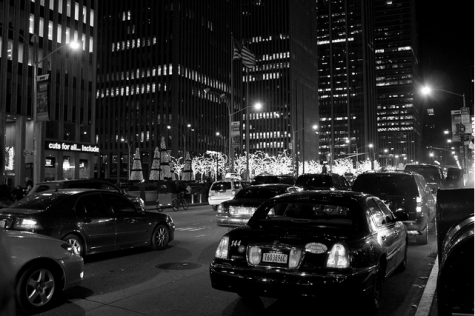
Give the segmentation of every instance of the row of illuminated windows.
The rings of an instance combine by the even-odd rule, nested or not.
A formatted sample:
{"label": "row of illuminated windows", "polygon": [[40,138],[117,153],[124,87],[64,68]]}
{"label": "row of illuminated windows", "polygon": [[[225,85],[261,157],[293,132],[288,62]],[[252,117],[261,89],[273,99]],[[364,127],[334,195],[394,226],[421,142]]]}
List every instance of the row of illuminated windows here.
{"label": "row of illuminated windows", "polygon": [[[349,42],[354,41],[354,38],[352,37],[347,39],[345,38],[339,39],[335,39],[331,41],[332,44],[335,43]],[[330,41],[328,40],[322,40],[324,41],[319,41],[318,40],[317,45],[325,45],[330,43]]]}
{"label": "row of illuminated windows", "polygon": [[112,43],[112,52],[117,51],[123,50],[130,49],[149,46],[153,45],[157,43],[157,39],[158,38],[154,37],[152,39],[148,39],[143,41],[142,43],[140,39],[132,39],[125,41],[120,41],[116,43]]}
{"label": "row of illuminated windows", "polygon": [[388,115],[395,115],[406,114],[410,112],[407,110],[396,110],[394,111],[387,111],[389,112],[383,111],[385,112],[378,111],[377,115],[379,116]]}
{"label": "row of illuminated windows", "polygon": [[392,48],[378,49],[375,50],[375,53],[385,53],[399,51],[403,51],[412,50],[412,47],[410,46],[405,46],[401,47],[396,47]]}
{"label": "row of illuminated windows", "polygon": [[267,54],[262,55],[262,60],[271,60],[282,59],[286,59],[290,58],[290,52],[279,52],[281,53]]}
{"label": "row of illuminated windows", "polygon": [[378,122],[377,124],[378,128],[380,125],[381,127],[386,126],[412,126],[414,125],[412,121],[405,121],[401,122]]}
{"label": "row of illuminated windows", "polygon": [[280,34],[276,36],[269,35],[269,36],[264,38],[261,36],[256,37],[252,37],[250,40],[251,43],[257,43],[271,41],[274,39],[283,40],[289,39],[289,35],[287,34]]}
{"label": "row of illuminated windows", "polygon": [[412,84],[412,80],[399,80],[397,81],[380,82],[375,85],[377,86],[381,86],[398,85],[407,85]]}
{"label": "row of illuminated windows", "polygon": [[284,143],[282,142],[259,142],[261,143],[254,144],[253,147],[255,149],[276,148],[282,148],[284,147]]}
{"label": "row of illuminated windows", "polygon": [[394,105],[384,106],[378,106],[377,109],[380,110],[393,109],[408,108],[412,108],[413,106],[413,104],[408,104],[396,105],[392,104]]}
{"label": "row of illuminated windows", "polygon": [[110,96],[112,97],[117,96],[126,96],[138,94],[153,93],[157,91],[167,91],[167,83],[160,84],[162,83],[155,84],[157,83],[151,83],[149,84],[145,84],[137,85],[133,87],[128,86],[119,88],[120,87],[108,89],[108,88],[97,91],[97,98],[102,98]]}
{"label": "row of illuminated windows", "polygon": [[[53,1],[49,0],[49,9],[53,11],[55,10],[54,5],[56,2],[58,5],[58,9],[57,9],[59,14],[63,14],[63,0],[59,1]],[[71,4],[74,0],[66,0],[66,7],[65,11],[67,16],[71,18],[71,8],[72,8]],[[79,3],[75,2],[74,4],[75,8],[74,14],[75,14],[74,18],[76,21],[80,21],[79,18]],[[82,14],[81,13],[83,23],[87,23],[87,9],[84,5],[83,7]],[[89,13],[90,17],[90,26],[94,27],[94,10],[91,9]],[[40,0],[40,4],[41,6],[45,6],[45,0]],[[35,0],[31,0],[31,2],[35,2]]]}
{"label": "row of illuminated windows", "polygon": [[381,76],[376,77],[376,81],[384,81],[388,80],[403,79],[407,79],[412,78],[412,74],[408,73],[407,74],[403,74],[399,75],[393,74],[391,77]]}
{"label": "row of illuminated windows", "polygon": [[267,73],[252,75],[247,76],[243,76],[243,82],[251,82],[263,80],[272,80],[281,78],[281,74],[277,72],[273,72],[275,73]]}
{"label": "row of illuminated windows", "polygon": [[384,132],[401,131],[412,131],[414,129],[413,126],[409,126],[405,127],[399,127],[381,128],[377,128],[378,132]]}
{"label": "row of illuminated windows", "polygon": [[414,118],[413,115],[402,115],[400,116],[386,116],[382,117],[380,116],[376,119],[379,121],[384,121],[401,120],[412,120]]}

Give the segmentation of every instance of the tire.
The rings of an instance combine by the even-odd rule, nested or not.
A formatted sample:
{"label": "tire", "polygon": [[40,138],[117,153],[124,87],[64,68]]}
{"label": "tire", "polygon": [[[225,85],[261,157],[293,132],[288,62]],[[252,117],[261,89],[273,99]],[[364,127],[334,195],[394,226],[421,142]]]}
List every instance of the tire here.
{"label": "tire", "polygon": [[76,254],[78,254],[83,257],[85,256],[85,251],[84,244],[81,238],[74,234],[68,234],[61,240],[63,240],[73,245],[74,250]]}
{"label": "tire", "polygon": [[165,225],[161,224],[161,225],[157,226],[152,235],[151,245],[154,250],[161,250],[166,249],[170,240],[170,237],[168,229]]}
{"label": "tire", "polygon": [[33,265],[27,268],[21,275],[16,286],[16,294],[19,308],[26,313],[37,313],[49,308],[59,295],[61,290],[60,279],[50,268],[43,264]]}
{"label": "tire", "polygon": [[406,244],[404,252],[404,257],[402,261],[396,269],[395,271],[398,273],[400,273],[406,270],[407,264],[407,247],[408,243],[406,240]]}
{"label": "tire", "polygon": [[213,211],[217,211],[218,206],[216,205],[212,205],[212,209]]}
{"label": "tire", "polygon": [[174,198],[176,199],[173,199],[171,204],[172,206],[173,211],[176,211],[174,212],[178,211],[179,206],[179,202],[178,199]]}
{"label": "tire", "polygon": [[182,202],[182,206],[184,210],[187,210],[189,206],[189,205],[186,199],[183,199]]}
{"label": "tire", "polygon": [[422,245],[427,245],[428,243],[428,226],[426,226],[426,227],[422,233],[422,235],[418,235],[416,236],[416,240],[417,244]]}
{"label": "tire", "polygon": [[380,262],[376,268],[376,270],[373,281],[373,286],[371,290],[365,298],[363,306],[364,311],[363,315],[374,315],[379,307],[381,302],[383,286],[383,271]]}

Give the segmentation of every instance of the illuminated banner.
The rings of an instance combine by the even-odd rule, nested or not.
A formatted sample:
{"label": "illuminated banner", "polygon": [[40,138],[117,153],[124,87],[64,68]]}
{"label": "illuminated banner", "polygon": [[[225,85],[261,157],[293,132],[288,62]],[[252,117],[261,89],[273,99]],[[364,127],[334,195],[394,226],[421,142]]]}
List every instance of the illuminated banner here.
{"label": "illuminated banner", "polygon": [[461,114],[460,110],[453,110],[451,111],[452,125],[452,141],[455,142],[459,142],[461,141],[460,130],[461,118]]}
{"label": "illuminated banner", "polygon": [[45,144],[45,150],[68,151],[84,152],[95,153],[99,153],[99,148],[98,146],[73,143],[59,142],[54,142],[46,141]]}
{"label": "illuminated banner", "polygon": [[38,76],[36,81],[37,83],[36,107],[36,120],[41,121],[48,121],[49,119],[48,109],[49,97],[49,74],[42,75]]}

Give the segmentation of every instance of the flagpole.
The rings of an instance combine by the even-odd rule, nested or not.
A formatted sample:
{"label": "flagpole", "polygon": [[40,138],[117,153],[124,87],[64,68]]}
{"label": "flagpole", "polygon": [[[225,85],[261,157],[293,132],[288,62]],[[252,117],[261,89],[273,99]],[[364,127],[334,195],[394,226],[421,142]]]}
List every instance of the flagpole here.
{"label": "flagpole", "polygon": [[250,135],[249,128],[249,105],[250,107],[249,100],[249,80],[248,67],[246,67],[246,98],[247,102],[246,113],[246,131],[245,135],[246,139],[246,180],[250,181],[249,164],[249,159],[250,143],[249,139]]}
{"label": "flagpole", "polygon": [[234,58],[234,42],[233,35],[231,32],[231,59],[230,57],[231,65],[231,77],[230,98],[230,107],[228,107],[229,115],[229,132],[228,147],[229,145],[228,151],[229,155],[228,160],[230,163],[230,172],[234,171],[233,153],[232,142],[232,111],[234,108],[234,95],[233,91],[234,81],[233,62]]}

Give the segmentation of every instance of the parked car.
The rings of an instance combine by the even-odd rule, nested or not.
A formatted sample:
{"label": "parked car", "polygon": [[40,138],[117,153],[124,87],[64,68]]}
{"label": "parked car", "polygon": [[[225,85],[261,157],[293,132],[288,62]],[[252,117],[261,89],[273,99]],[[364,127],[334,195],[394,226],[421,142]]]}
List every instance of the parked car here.
{"label": "parked car", "polygon": [[59,189],[73,189],[80,188],[99,189],[110,190],[116,192],[118,192],[126,197],[139,206],[144,207],[144,201],[139,197],[133,195],[127,194],[125,190],[115,185],[108,180],[97,178],[92,179],[82,179],[60,180],[48,181],[36,183],[33,187],[29,192],[28,195],[40,192]]}
{"label": "parked car", "polygon": [[[84,263],[82,257],[74,253],[72,245],[60,240],[43,235],[22,231],[2,230],[0,234],[0,239],[5,238],[7,249],[2,249],[2,258],[3,266],[8,264],[10,273],[14,278],[13,285],[14,293],[17,303],[17,311],[25,313],[38,313],[52,307],[62,291],[80,284],[84,277]],[[4,279],[1,286],[5,286]]]}
{"label": "parked car", "polygon": [[290,192],[309,190],[350,190],[351,186],[344,176],[334,173],[320,174],[303,174],[298,177],[294,186],[294,187],[289,189]]}
{"label": "parked car", "polygon": [[423,177],[419,174],[411,172],[375,172],[359,174],[355,181],[352,188],[353,191],[363,192],[377,196],[386,203],[387,203],[392,211],[402,210],[408,213],[409,217],[404,223],[408,229],[408,233],[412,235],[416,235],[416,241],[420,244],[427,244],[428,240],[428,236],[429,224],[433,222],[435,217],[436,203],[436,198],[432,193],[430,188]]}
{"label": "parked car", "polygon": [[236,227],[245,225],[260,204],[261,204],[270,198],[275,196],[287,193],[287,188],[292,186],[288,184],[262,184],[258,185],[252,185],[242,189],[235,195],[233,199],[223,202],[218,206],[217,215],[217,225],[224,227]]}
{"label": "parked car", "polygon": [[407,214],[403,212],[393,213],[378,197],[357,192],[324,190],[326,191],[307,191],[277,196],[266,201],[258,208],[246,225],[233,229],[222,237],[217,247],[214,260],[210,264],[210,277],[212,287],[219,290],[233,292],[242,297],[262,296],[289,299],[293,297],[312,297],[319,300],[318,304],[327,304],[328,299],[339,304],[348,299],[355,299],[368,310],[374,310],[379,307],[384,279],[394,272],[405,269],[407,262],[407,250],[408,240],[405,226],[400,220],[407,219]]}
{"label": "parked car", "polygon": [[82,256],[89,255],[95,253],[137,247],[149,246],[156,250],[165,249],[170,241],[174,239],[175,225],[171,217],[165,214],[147,211],[133,203],[122,194],[108,190],[84,189],[62,189],[57,191],[47,191],[29,195],[6,208],[0,210],[0,221],[7,230],[15,230],[30,231],[64,240],[72,244],[76,252]]}
{"label": "parked car", "polygon": [[437,190],[442,187],[445,178],[442,170],[440,166],[436,165],[426,164],[406,164],[404,171],[410,171],[415,172],[423,176],[431,190],[433,194],[436,194]]}
{"label": "parked car", "polygon": [[268,184],[281,183],[293,185],[295,184],[296,179],[294,176],[290,175],[276,175],[266,174],[262,174],[254,177],[251,182],[251,185],[264,184]]}
{"label": "parked car", "polygon": [[234,178],[225,178],[224,180],[220,180],[213,182],[209,189],[208,197],[208,201],[209,205],[211,205],[213,210],[217,211],[219,204],[225,201],[232,199],[239,190],[250,185],[250,182]]}

